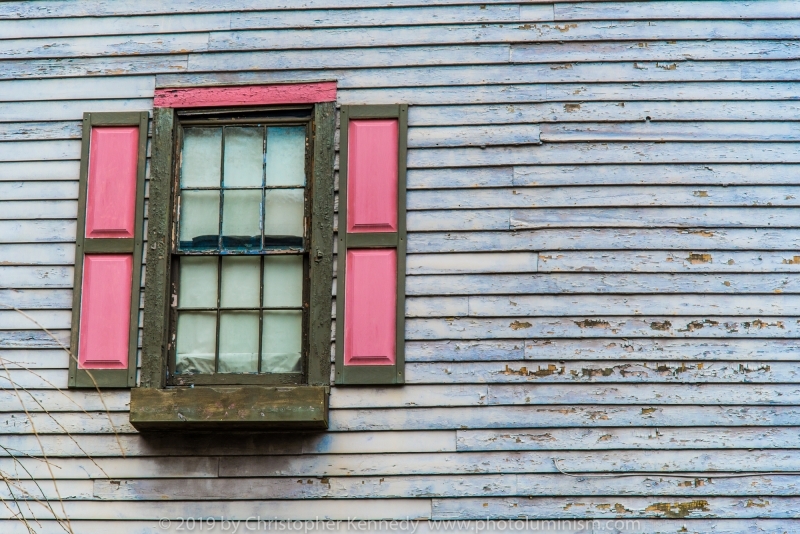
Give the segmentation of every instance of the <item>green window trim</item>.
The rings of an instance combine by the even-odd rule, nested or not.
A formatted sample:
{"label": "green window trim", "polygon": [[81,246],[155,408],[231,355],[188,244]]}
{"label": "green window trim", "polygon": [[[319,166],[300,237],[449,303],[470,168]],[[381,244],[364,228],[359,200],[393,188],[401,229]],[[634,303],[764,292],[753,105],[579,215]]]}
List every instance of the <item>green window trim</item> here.
{"label": "green window trim", "polygon": [[[146,159],[149,112],[115,112],[93,113],[86,112],[83,117],[81,158],[74,272],[73,296],[70,349],[71,353],[68,383],[69,388],[93,388],[98,387],[119,388],[134,387],[136,383],[139,313],[143,239],[143,229]],[[82,369],[78,367],[79,334],[84,260],[84,253],[133,253],[128,364],[127,369]],[[139,128],[134,235],[133,239],[95,238],[85,238],[86,212],[91,131],[93,126],[135,126]]]}
{"label": "green window trim", "polygon": [[[330,380],[331,286],[332,282],[335,106],[333,102],[313,104],[312,120],[311,205],[311,222],[307,247],[309,260],[308,358],[306,362],[306,383],[296,386],[256,385],[208,385],[166,387],[170,341],[169,337],[170,281],[173,238],[173,186],[177,164],[175,139],[177,122],[176,109],[155,107],[151,164],[144,316],[140,386],[131,392],[131,423],[139,430],[161,430],[216,426],[227,428],[280,428],[285,427],[323,428],[327,427],[327,397]],[[234,398],[251,416],[258,405],[257,417],[244,416],[240,410],[202,410]],[[274,410],[269,406],[283,406]]]}
{"label": "green window trim", "polygon": [[[364,105],[342,106],[340,114],[340,144],[337,278],[335,371],[336,385],[402,385],[405,381],[405,283],[407,236],[406,221],[407,128],[408,105]],[[346,251],[350,248],[397,248],[396,356],[394,365],[344,365],[345,286],[346,272]],[[348,136],[350,119],[385,119],[398,118],[399,133],[398,140],[398,210],[397,233],[347,233],[347,202]]]}

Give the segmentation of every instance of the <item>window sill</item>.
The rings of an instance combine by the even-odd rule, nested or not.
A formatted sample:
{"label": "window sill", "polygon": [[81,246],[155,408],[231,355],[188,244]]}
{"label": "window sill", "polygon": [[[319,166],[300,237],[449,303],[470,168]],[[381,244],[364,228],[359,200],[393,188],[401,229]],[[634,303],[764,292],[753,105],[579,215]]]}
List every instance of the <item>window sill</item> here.
{"label": "window sill", "polygon": [[270,386],[208,386],[160,389],[152,388],[135,388],[131,389],[130,422],[139,431],[230,429],[235,430],[324,429],[328,427],[328,388],[323,386],[274,387]]}

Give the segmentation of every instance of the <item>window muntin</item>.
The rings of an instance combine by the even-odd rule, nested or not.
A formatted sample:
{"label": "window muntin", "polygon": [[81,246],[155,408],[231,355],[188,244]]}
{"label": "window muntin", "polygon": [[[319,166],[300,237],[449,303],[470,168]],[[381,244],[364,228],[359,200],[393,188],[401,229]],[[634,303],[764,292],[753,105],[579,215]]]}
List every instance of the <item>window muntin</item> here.
{"label": "window muntin", "polygon": [[215,113],[211,116],[194,113],[180,119],[177,166],[173,266],[172,344],[170,354],[170,384],[258,383],[302,383],[307,350],[308,266],[307,256],[309,200],[310,109],[273,112]]}

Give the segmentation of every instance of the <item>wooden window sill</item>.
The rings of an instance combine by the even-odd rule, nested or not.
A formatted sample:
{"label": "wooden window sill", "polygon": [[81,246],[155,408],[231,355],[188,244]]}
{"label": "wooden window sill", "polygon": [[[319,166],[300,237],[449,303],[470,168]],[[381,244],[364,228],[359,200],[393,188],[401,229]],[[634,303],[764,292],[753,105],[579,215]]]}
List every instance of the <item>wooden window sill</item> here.
{"label": "wooden window sill", "polygon": [[246,385],[242,386],[220,386],[184,387],[161,389],[140,387],[131,389],[130,422],[139,431],[207,430],[212,429],[239,430],[326,429],[328,425],[328,398],[329,388],[325,386],[305,386],[283,387]]}

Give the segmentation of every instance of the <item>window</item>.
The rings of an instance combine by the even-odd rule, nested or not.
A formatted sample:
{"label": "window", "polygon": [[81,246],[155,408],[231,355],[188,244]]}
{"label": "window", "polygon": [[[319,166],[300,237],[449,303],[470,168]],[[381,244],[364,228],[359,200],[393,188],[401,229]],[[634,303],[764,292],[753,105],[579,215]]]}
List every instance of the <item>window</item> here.
{"label": "window", "polygon": [[331,364],[334,176],[335,82],[309,84],[156,90],[148,204],[148,227],[140,385],[131,391],[130,421],[138,430],[304,428],[326,428]]}
{"label": "window", "polygon": [[174,210],[172,277],[171,336],[168,383],[172,385],[249,383],[302,384],[306,365],[309,298],[308,286],[309,196],[314,194],[309,185],[312,107],[250,111],[178,112]]}

